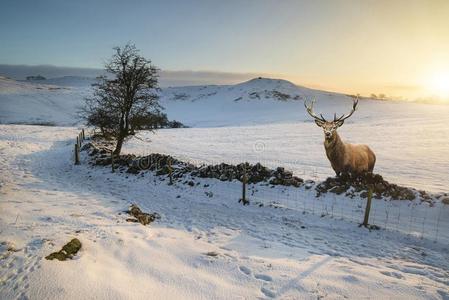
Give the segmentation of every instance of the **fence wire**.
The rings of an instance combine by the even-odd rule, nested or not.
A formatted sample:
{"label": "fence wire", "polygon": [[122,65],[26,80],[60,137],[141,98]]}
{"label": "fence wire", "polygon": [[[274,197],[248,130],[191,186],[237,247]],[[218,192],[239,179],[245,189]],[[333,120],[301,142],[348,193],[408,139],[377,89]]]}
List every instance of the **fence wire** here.
{"label": "fence wire", "polygon": [[[348,221],[358,225],[363,222],[366,207],[367,199],[356,196],[352,198],[344,195],[339,195],[329,192],[317,197],[315,187],[319,181],[317,177],[313,174],[301,174],[296,176],[312,178],[315,182],[314,186],[303,185],[299,188],[279,185],[272,185],[268,183],[246,184],[246,198],[254,205],[273,207],[279,207],[319,216]],[[368,224],[390,231],[400,232],[406,235],[441,243],[449,245],[449,206],[444,204],[437,200],[432,203],[428,202],[401,200],[378,199],[372,198]],[[215,191],[220,191],[223,197],[233,199],[237,201],[242,197],[242,183],[236,180],[229,182],[216,181]],[[241,161],[229,162],[237,165]]]}

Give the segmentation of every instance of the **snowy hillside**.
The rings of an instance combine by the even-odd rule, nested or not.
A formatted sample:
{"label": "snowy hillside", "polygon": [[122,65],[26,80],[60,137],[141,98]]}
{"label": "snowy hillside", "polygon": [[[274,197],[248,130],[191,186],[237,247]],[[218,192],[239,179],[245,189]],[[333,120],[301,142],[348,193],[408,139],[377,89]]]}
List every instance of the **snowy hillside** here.
{"label": "snowy hillside", "polygon": [[29,82],[25,81],[17,81],[0,76],[0,123],[49,124],[68,126],[73,125],[79,122],[77,118],[77,111],[82,103],[82,99],[89,94],[89,90],[88,85],[84,84],[76,86],[79,81],[69,80],[60,79],[50,80],[42,80]]}
{"label": "snowy hillside", "polygon": [[[169,118],[178,120],[192,127],[213,127],[288,122],[305,119],[303,113],[303,98],[308,97],[315,97],[327,105],[338,107],[339,100],[350,98],[343,95],[314,90],[297,86],[288,81],[282,80],[262,78],[257,78],[240,84],[228,85],[193,86],[166,88],[161,90],[161,103],[165,108]],[[83,98],[91,93],[90,84],[94,82],[93,78],[68,76],[59,78],[25,82],[0,77],[0,123],[30,123],[49,122],[58,125],[70,125],[79,122],[76,116],[77,107],[83,104]]]}
{"label": "snowy hillside", "polygon": [[[350,108],[351,99],[344,95],[314,90],[297,86],[285,80],[258,78],[237,85],[215,86],[195,86],[166,88],[161,91],[161,101],[170,119],[178,120],[191,127],[224,127],[207,130],[196,128],[181,130],[163,130],[154,135],[149,135],[144,138],[154,141],[145,148],[182,157],[188,160],[217,163],[224,161],[232,162],[245,160],[255,162],[261,161],[272,166],[284,166],[306,177],[317,177],[322,179],[333,174],[323,150],[323,139],[322,130],[316,126],[306,113],[303,104],[303,99],[313,97],[317,98],[316,111],[330,118],[334,112],[345,113]],[[449,133],[446,129],[449,122],[449,105],[430,105],[413,103],[361,100],[357,111],[339,131],[345,141],[370,144],[378,157],[376,170],[389,179],[405,185],[432,191],[447,191],[449,162],[449,151],[447,147]],[[85,96],[89,95],[92,79],[80,77],[64,77],[42,81],[21,82],[0,77],[0,123],[14,123],[70,125],[77,124],[76,113]],[[133,147],[133,140],[125,147]]]}
{"label": "snowy hillside", "polygon": [[[280,123],[311,122],[310,117],[304,112],[303,99],[317,98],[316,109],[329,118],[335,113],[346,113],[351,105],[351,98],[342,94],[315,90],[295,85],[285,80],[262,78],[256,78],[249,81],[234,85],[218,85],[175,87],[163,88],[160,93],[160,101],[170,119],[180,121],[190,127],[213,127],[258,125]],[[0,123],[19,123],[34,124],[47,123],[66,126],[80,123],[76,113],[83,104],[85,97],[91,94],[91,86],[95,78],[67,76],[52,79],[33,81],[16,81],[0,76]],[[387,122],[392,120],[396,122],[423,118],[423,121],[434,118],[436,112],[441,116],[447,115],[449,105],[428,105],[413,103],[380,101],[363,99],[360,103],[358,111],[348,122],[382,121]]]}

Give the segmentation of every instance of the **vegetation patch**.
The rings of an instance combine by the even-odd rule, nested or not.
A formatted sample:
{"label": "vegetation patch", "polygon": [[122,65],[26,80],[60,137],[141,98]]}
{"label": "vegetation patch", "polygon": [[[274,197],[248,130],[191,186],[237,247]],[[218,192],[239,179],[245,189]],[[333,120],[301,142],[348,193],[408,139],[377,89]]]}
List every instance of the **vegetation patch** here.
{"label": "vegetation patch", "polygon": [[48,259],[46,260],[51,260],[56,259],[60,261],[64,261],[68,259],[72,259],[77,253],[81,248],[82,244],[81,243],[78,239],[74,238],[69,242],[65,245],[64,245],[60,251],[52,253],[44,258]]}

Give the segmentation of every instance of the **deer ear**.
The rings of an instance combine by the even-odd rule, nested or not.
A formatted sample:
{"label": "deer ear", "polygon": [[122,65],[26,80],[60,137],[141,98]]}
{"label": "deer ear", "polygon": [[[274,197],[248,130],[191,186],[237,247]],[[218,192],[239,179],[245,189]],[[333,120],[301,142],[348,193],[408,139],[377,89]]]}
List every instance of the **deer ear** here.
{"label": "deer ear", "polygon": [[339,121],[335,124],[339,127],[340,127],[344,124],[344,120],[341,120]]}
{"label": "deer ear", "polygon": [[315,122],[317,126],[322,127],[323,123],[322,121],[315,119]]}

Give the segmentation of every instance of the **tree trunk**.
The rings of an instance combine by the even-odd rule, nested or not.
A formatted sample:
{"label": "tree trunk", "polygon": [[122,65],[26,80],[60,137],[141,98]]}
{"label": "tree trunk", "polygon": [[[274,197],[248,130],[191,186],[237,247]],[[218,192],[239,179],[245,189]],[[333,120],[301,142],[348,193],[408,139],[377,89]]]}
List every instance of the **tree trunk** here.
{"label": "tree trunk", "polygon": [[119,135],[119,138],[118,136],[116,147],[114,151],[114,156],[119,156],[121,151],[124,139],[124,136],[123,135]]}
{"label": "tree trunk", "polygon": [[120,154],[124,139],[125,139],[126,135],[125,130],[124,113],[122,112],[119,125],[119,134],[118,134],[116,147],[113,154],[117,156],[117,158]]}

